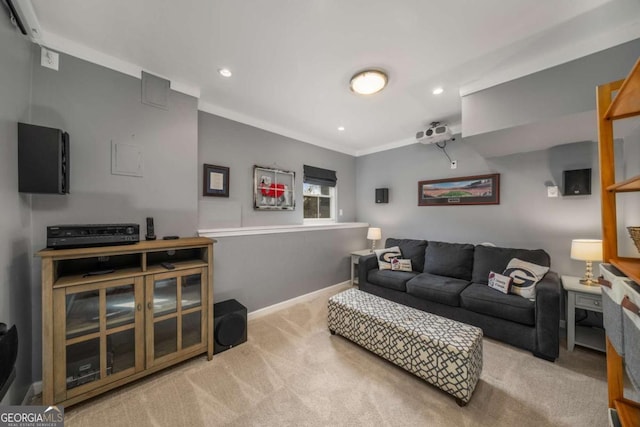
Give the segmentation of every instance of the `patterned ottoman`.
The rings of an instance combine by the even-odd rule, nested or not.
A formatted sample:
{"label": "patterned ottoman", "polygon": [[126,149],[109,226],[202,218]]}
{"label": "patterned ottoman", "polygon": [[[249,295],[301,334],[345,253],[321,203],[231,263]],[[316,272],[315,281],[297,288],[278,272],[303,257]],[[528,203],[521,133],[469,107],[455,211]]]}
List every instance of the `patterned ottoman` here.
{"label": "patterned ottoman", "polygon": [[349,289],[330,298],[328,305],[328,327],[331,333],[341,335],[427,381],[431,384],[454,396],[458,405],[463,406],[469,401],[482,371],[482,329],[399,304],[356,289]]}

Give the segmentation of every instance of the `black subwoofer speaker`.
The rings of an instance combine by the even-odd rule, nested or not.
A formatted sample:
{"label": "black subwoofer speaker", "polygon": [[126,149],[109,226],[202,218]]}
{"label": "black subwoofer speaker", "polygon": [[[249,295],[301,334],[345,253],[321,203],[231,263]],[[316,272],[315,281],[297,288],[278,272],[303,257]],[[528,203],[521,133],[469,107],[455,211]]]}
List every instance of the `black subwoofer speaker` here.
{"label": "black subwoofer speaker", "polygon": [[591,194],[591,169],[568,170],[564,171],[564,196],[583,195],[587,195]]}
{"label": "black subwoofer speaker", "polygon": [[247,341],[247,309],[235,299],[231,299],[218,303],[214,304],[214,355]]}
{"label": "black subwoofer speaker", "polygon": [[388,188],[376,188],[375,193],[376,203],[388,203]]}

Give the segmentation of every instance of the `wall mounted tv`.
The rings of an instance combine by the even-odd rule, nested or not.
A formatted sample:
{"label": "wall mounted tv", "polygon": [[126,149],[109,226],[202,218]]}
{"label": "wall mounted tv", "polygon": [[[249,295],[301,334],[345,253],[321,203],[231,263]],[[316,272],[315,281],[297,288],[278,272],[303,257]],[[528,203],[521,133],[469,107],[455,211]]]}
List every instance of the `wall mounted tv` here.
{"label": "wall mounted tv", "polygon": [[58,129],[23,123],[18,123],[18,158],[19,180],[19,192],[32,193],[65,194],[69,193],[70,171],[69,134]]}

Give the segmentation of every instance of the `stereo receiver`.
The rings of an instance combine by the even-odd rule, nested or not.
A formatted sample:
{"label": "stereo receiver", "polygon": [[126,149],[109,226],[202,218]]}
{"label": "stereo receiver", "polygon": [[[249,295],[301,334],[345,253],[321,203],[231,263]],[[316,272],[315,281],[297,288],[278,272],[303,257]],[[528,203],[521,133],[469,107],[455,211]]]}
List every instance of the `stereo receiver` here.
{"label": "stereo receiver", "polygon": [[47,227],[47,248],[59,249],[78,248],[97,246],[132,244],[139,242],[139,224],[88,224],[84,225],[59,225]]}

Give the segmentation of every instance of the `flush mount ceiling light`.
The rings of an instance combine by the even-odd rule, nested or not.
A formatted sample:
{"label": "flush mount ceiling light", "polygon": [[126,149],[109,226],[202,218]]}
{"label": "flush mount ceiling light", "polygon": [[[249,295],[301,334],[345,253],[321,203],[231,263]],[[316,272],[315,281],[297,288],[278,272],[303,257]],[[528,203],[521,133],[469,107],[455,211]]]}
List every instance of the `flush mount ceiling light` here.
{"label": "flush mount ceiling light", "polygon": [[340,126],[337,128],[339,132],[340,130],[341,132],[345,130],[345,127],[343,126]]}
{"label": "flush mount ceiling light", "polygon": [[219,74],[224,77],[230,77],[232,76],[232,72],[228,69],[226,68],[222,68],[218,70]]}
{"label": "flush mount ceiling light", "polygon": [[350,89],[357,94],[368,95],[376,93],[382,90],[387,85],[388,79],[387,74],[383,71],[375,69],[367,69],[357,73],[350,79]]}
{"label": "flush mount ceiling light", "polygon": [[444,91],[442,87],[436,87],[438,88],[434,88],[432,92],[434,96],[435,95],[439,95],[443,93]]}

